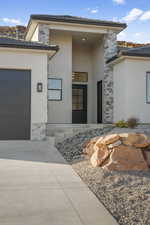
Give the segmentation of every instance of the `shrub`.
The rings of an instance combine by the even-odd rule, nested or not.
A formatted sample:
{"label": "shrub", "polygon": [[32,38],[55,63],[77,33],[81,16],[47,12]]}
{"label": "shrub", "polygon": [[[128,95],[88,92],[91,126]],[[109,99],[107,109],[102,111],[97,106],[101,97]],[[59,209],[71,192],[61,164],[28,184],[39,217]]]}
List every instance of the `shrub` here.
{"label": "shrub", "polygon": [[136,118],[132,117],[128,119],[127,122],[128,127],[133,129],[133,128],[137,127],[139,120]]}
{"label": "shrub", "polygon": [[127,123],[123,120],[119,120],[121,121],[117,121],[115,124],[115,127],[123,128],[127,128],[128,127]]}

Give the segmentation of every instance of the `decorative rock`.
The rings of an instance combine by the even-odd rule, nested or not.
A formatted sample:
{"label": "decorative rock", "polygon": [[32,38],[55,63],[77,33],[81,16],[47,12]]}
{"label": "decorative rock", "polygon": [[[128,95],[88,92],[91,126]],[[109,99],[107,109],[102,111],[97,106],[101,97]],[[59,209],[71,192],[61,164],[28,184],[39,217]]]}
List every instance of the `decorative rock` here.
{"label": "decorative rock", "polygon": [[109,170],[121,171],[136,170],[149,170],[148,166],[143,157],[141,150],[134,147],[125,146],[123,145],[118,146],[120,147],[115,147],[112,152],[110,156],[109,162],[102,168]]}
{"label": "decorative rock", "polygon": [[90,160],[93,167],[97,167],[101,165],[102,165],[102,163],[106,160],[110,153],[107,147],[106,146],[99,149],[96,150],[93,154]]}
{"label": "decorative rock", "polygon": [[136,142],[134,145],[135,147],[140,148],[144,148],[150,146],[150,140],[146,140],[148,141],[145,141],[141,143],[136,144]]}
{"label": "decorative rock", "polygon": [[102,140],[105,138],[103,136],[98,138],[96,144],[95,142],[94,149],[95,151],[99,148],[103,147],[104,145],[102,142]]}
{"label": "decorative rock", "polygon": [[95,151],[94,146],[98,139],[101,139],[99,137],[95,137],[93,138],[89,141],[85,142],[83,146],[83,153],[89,155],[87,156],[92,156],[92,155],[94,152]]}
{"label": "decorative rock", "polygon": [[123,134],[113,134],[105,136],[97,137],[93,139],[89,142],[88,143],[86,147],[86,152],[91,158],[90,160],[93,167],[101,166],[103,168],[109,170],[127,171],[128,170],[149,170],[150,168],[150,137],[144,134],[134,133],[127,133]]}
{"label": "decorative rock", "polygon": [[150,146],[150,137],[146,136],[148,135],[141,134],[140,134],[142,138],[143,136],[143,139],[145,139],[140,142],[134,144],[135,147],[140,148],[144,148]]}
{"label": "decorative rock", "polygon": [[100,143],[105,145],[109,145],[115,143],[113,142],[117,142],[120,138],[120,136],[116,134],[110,134],[112,135],[108,135],[103,138]]}
{"label": "decorative rock", "polygon": [[146,140],[147,136],[143,134],[131,133],[127,134],[124,134],[124,138],[122,133],[122,138],[121,138],[124,145],[131,146],[135,146],[133,145],[138,144],[144,142]]}
{"label": "decorative rock", "polygon": [[121,145],[122,143],[119,139],[118,141],[113,143],[113,144],[108,145],[109,150],[110,149]]}

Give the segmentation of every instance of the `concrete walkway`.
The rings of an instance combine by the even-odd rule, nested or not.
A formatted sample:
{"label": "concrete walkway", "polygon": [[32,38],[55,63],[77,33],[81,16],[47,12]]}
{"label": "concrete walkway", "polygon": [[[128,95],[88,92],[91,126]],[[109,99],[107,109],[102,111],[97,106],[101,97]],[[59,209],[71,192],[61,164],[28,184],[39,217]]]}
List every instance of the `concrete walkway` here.
{"label": "concrete walkway", "polygon": [[0,144],[0,225],[116,225],[116,222],[94,195],[86,186],[72,169],[66,162],[57,150],[47,141],[43,142],[14,141],[2,142]]}

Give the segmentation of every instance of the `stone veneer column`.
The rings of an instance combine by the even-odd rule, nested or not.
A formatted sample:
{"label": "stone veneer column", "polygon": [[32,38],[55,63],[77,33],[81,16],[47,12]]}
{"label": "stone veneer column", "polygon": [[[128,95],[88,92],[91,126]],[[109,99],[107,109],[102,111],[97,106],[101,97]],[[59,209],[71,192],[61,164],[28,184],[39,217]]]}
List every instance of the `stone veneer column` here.
{"label": "stone veneer column", "polygon": [[45,140],[46,136],[46,124],[44,123],[33,123],[32,125],[32,129],[31,140]]}
{"label": "stone veneer column", "polygon": [[104,79],[103,83],[104,91],[103,112],[103,122],[106,123],[112,123],[113,121],[113,102],[114,104],[113,97],[113,69],[109,66],[106,63],[107,60],[117,54],[117,35],[115,32],[111,31],[110,31],[105,35],[104,36]]}
{"label": "stone veneer column", "polygon": [[45,44],[49,44],[49,26],[44,24],[40,24],[39,27],[39,35],[38,39],[39,37],[39,42],[41,42]]}

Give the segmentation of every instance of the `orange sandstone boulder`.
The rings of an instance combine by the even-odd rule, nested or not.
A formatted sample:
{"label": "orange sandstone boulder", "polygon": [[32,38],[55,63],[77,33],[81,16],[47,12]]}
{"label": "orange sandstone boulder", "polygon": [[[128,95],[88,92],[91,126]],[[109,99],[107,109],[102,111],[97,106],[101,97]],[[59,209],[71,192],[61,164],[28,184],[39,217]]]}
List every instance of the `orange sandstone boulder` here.
{"label": "orange sandstone boulder", "polygon": [[100,142],[100,144],[107,145],[113,144],[113,143],[118,141],[120,138],[120,136],[116,134],[111,134],[109,135],[108,135],[104,137],[103,138]]}
{"label": "orange sandstone boulder", "polygon": [[102,168],[109,170],[121,171],[136,170],[149,170],[148,166],[142,154],[141,149],[140,149],[133,147],[122,145],[118,146],[120,147],[115,147],[112,152],[111,154],[108,163]]}
{"label": "orange sandstone boulder", "polygon": [[147,136],[143,134],[133,133],[130,133],[126,134],[120,134],[121,139],[124,145],[131,146],[135,146],[133,145],[139,144],[145,142],[145,141],[147,138]]}
{"label": "orange sandstone boulder", "polygon": [[110,153],[110,152],[106,146],[103,147],[99,148],[93,153],[93,154],[90,160],[91,163],[93,167],[97,167],[102,165],[103,163],[108,157]]}
{"label": "orange sandstone boulder", "polygon": [[92,155],[94,152],[94,146],[97,141],[100,137],[95,137],[93,138],[89,141],[85,142],[83,146],[83,153],[89,155],[87,156],[92,156]]}

